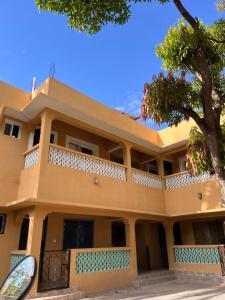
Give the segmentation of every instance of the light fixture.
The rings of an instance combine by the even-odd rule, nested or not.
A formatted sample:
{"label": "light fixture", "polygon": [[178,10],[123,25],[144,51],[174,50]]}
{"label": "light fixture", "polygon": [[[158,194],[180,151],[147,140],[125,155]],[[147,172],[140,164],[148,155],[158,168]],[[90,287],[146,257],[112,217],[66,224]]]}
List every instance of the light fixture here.
{"label": "light fixture", "polygon": [[95,176],[93,179],[93,182],[96,186],[99,182],[99,181],[98,177]]}
{"label": "light fixture", "polygon": [[202,200],[203,196],[201,192],[198,192],[197,195],[198,199],[201,200]]}

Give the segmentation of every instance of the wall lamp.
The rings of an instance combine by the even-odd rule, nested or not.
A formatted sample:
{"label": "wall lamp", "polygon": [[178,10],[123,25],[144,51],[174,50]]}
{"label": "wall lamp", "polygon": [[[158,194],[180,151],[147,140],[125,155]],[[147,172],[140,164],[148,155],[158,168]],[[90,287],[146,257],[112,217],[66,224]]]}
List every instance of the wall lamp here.
{"label": "wall lamp", "polygon": [[96,185],[100,184],[99,183],[99,181],[98,177],[95,176],[93,179],[93,183]]}
{"label": "wall lamp", "polygon": [[203,196],[201,192],[198,192],[197,194],[197,198],[200,200],[202,200]]}

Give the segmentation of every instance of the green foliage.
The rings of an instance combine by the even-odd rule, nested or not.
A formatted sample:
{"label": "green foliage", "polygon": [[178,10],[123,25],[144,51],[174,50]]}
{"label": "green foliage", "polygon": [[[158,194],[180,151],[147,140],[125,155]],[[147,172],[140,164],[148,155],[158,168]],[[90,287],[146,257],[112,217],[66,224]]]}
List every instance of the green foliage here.
{"label": "green foliage", "polygon": [[[187,147],[186,162],[186,166],[189,171],[194,175],[198,175],[205,172],[209,172],[210,174],[214,174],[215,172],[213,167],[209,149],[207,147],[205,137],[198,127],[194,126],[191,130],[190,133]],[[224,122],[221,126],[222,130],[222,132],[225,142],[225,124]],[[223,149],[221,149],[221,156],[224,163],[225,165],[225,153]]]}
{"label": "green foliage", "polygon": [[200,101],[199,94],[193,88],[192,83],[185,80],[185,75],[183,72],[179,77],[175,77],[171,72],[166,77],[161,72],[158,77],[154,76],[153,77],[152,83],[145,85],[145,89],[144,94],[142,116],[144,118],[149,117],[153,119],[156,123],[162,123],[166,122],[170,125],[178,125],[181,121],[186,120],[190,117],[185,112],[190,109],[196,109],[200,110]]}
{"label": "green foliage", "polygon": [[[177,26],[172,26],[168,31],[168,33],[163,42],[163,43],[156,48],[156,55],[162,59],[162,67],[166,70],[171,70],[174,72],[184,71],[189,72],[190,68],[197,70],[199,69],[198,63],[196,59],[196,56],[198,48],[198,38],[197,34],[192,27],[187,25],[184,20],[180,20]],[[218,45],[219,44],[209,39],[210,35],[217,40],[223,40],[225,36],[225,20],[222,19],[212,24],[212,26],[206,26],[201,23],[200,26],[202,38],[204,41],[205,49],[205,53],[207,57],[209,65],[213,66],[217,65],[220,69],[224,66],[224,56],[225,44],[222,43]]]}
{"label": "green foliage", "polygon": [[[145,87],[142,110],[142,117],[149,117],[158,123],[166,122],[170,125],[176,125],[190,116],[190,109],[199,114],[203,112],[201,97],[203,87],[201,82],[196,74],[199,72],[199,66],[196,57],[198,49],[198,37],[196,32],[182,20],[180,20],[178,26],[173,26],[169,29],[168,34],[165,38],[162,44],[157,47],[156,52],[158,56],[162,59],[164,69],[169,70],[169,75],[165,77],[162,73],[158,77],[154,76],[152,82],[145,85]],[[216,42],[213,40],[222,40],[225,36],[225,20],[216,21],[212,26],[205,26],[200,23],[200,30],[205,46],[205,52],[207,59],[208,65],[212,75],[213,84],[213,88],[220,92],[222,107],[225,105],[225,81],[223,71],[225,61],[224,56],[225,44]],[[172,72],[180,73],[180,76],[175,77]]]}
{"label": "green foliage", "polygon": [[[40,10],[49,11],[58,14],[66,16],[68,19],[68,25],[72,28],[76,29],[79,31],[84,31],[90,34],[93,34],[101,30],[103,26],[109,23],[112,23],[121,25],[127,22],[131,14],[131,4],[141,2],[151,2],[151,0],[56,0],[36,0],[36,4]],[[170,0],[156,0],[163,4]]]}

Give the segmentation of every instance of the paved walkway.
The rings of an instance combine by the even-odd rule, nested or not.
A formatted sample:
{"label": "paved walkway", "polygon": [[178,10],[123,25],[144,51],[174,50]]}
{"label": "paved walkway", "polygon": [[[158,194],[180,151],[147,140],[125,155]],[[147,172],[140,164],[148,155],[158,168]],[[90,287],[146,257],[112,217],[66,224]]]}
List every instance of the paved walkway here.
{"label": "paved walkway", "polygon": [[85,300],[117,300],[121,299],[128,300],[145,300],[149,299],[154,300],[200,300],[210,300],[212,299],[225,300],[225,286],[209,286],[205,284],[201,283],[191,283],[185,282],[174,281],[161,284],[157,284],[146,287],[136,289],[134,288],[125,289],[117,290],[101,293],[85,298]]}

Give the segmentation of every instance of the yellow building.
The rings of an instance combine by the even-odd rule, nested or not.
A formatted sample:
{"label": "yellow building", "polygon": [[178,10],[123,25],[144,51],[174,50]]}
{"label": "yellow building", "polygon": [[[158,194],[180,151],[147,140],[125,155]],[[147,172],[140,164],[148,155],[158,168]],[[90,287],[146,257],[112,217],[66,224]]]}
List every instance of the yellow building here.
{"label": "yellow building", "polygon": [[133,119],[94,100],[54,79],[49,78],[31,94],[0,81],[0,283],[9,271],[25,254],[34,254],[38,263],[38,272],[32,292],[69,287],[77,287],[82,291],[91,292],[132,285],[141,272],[164,269],[173,270],[176,274],[203,275],[222,272],[225,237],[223,224],[225,209],[220,207],[221,196],[219,186],[216,180],[207,173],[193,178],[185,169],[185,149],[192,122],[184,122],[175,128],[167,128],[157,132],[146,127]]}

